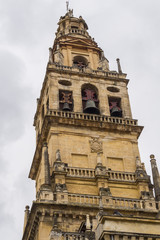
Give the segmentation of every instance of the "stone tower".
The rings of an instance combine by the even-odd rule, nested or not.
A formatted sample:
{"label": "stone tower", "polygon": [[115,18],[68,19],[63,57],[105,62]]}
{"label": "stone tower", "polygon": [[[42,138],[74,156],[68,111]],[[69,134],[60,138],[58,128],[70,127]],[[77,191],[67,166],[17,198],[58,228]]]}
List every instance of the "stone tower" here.
{"label": "stone tower", "polygon": [[[109,63],[102,50],[88,33],[88,26],[82,17],[77,18],[73,16],[73,11],[69,9],[65,16],[60,18],[53,48],[49,48],[49,60],[40,96],[37,102],[37,108],[34,120],[34,124],[36,132],[36,148],[30,172],[28,177],[36,181],[36,200],[32,203],[31,211],[26,205],[24,227],[23,240],[82,240],[86,239],[107,240],[160,240],[160,178],[154,177],[156,184],[156,199],[153,194],[153,187],[147,174],[143,163],[141,163],[138,147],[138,139],[143,128],[132,117],[127,88],[129,81],[121,68],[119,59],[117,59],[118,71],[110,71]],[[154,168],[153,174],[160,175],[153,155],[151,161]]]}

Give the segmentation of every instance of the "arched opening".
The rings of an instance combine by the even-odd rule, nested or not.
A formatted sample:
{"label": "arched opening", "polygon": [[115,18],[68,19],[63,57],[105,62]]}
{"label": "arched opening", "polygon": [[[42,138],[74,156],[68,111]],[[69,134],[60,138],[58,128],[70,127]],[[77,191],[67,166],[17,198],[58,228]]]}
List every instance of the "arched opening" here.
{"label": "arched opening", "polygon": [[121,101],[121,99],[119,98],[113,97],[109,97],[109,103],[110,115],[114,117],[122,117]]}
{"label": "arched opening", "polygon": [[84,113],[95,114],[100,114],[99,107],[98,93],[98,89],[93,85],[89,84],[84,84],[82,87],[82,93],[81,91],[82,96],[82,100],[83,110]]}
{"label": "arched opening", "polygon": [[86,58],[82,56],[75,56],[73,59],[73,66],[74,66],[80,69],[86,68],[88,66],[88,62]]}
{"label": "arched opening", "polygon": [[73,109],[73,104],[72,91],[60,90],[59,91],[59,109],[62,111],[72,111]]}

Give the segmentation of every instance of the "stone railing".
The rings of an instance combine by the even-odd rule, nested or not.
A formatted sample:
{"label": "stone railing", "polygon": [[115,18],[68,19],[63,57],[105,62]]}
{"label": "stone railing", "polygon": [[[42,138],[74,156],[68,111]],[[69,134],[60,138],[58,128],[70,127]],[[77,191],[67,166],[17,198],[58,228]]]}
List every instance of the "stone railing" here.
{"label": "stone railing", "polygon": [[85,169],[73,167],[66,167],[65,170],[67,172],[67,176],[80,177],[94,178],[95,176],[95,171],[94,169],[90,169],[84,168]]}
{"label": "stone railing", "polygon": [[89,36],[87,32],[85,30],[75,29],[69,29],[69,33],[79,34],[87,36]]}
{"label": "stone railing", "polygon": [[[134,199],[122,198],[114,197],[102,196],[102,204],[104,208],[113,209],[132,210],[139,210],[143,211],[146,210],[155,212],[160,209],[160,202],[156,202],[153,200],[144,200]],[[92,205],[99,206],[100,202],[100,196],[93,195],[79,194],[73,194],[69,193],[68,196],[68,203],[72,204],[85,205]]]}
{"label": "stone railing", "polygon": [[80,204],[93,205],[99,205],[99,201],[100,197],[99,196],[80,194],[68,194],[68,201],[69,203],[78,204],[76,203]]}
{"label": "stone railing", "polygon": [[[70,167],[66,167],[65,170],[67,172],[67,176],[75,177],[86,178],[95,178],[95,170],[93,169],[86,168]],[[120,181],[125,181],[134,182],[135,180],[135,175],[134,173],[130,173],[114,171],[106,171],[106,175],[107,175],[109,180]]]}
{"label": "stone railing", "polygon": [[[91,74],[98,76],[113,78],[119,78],[124,80],[126,78],[126,74],[122,73],[123,74],[120,74],[116,72],[108,72],[101,70],[93,70],[89,68],[85,67],[87,68],[83,68],[83,72],[82,70],[81,72],[82,69],[78,69],[78,72]],[[68,70],[73,72],[77,72],[77,68],[63,65],[61,65],[57,63],[53,63],[49,65],[51,66],[51,67],[58,70]]]}
{"label": "stone railing", "polygon": [[130,181],[134,182],[136,180],[135,178],[135,174],[133,173],[120,172],[114,171],[107,171],[109,178],[109,180],[113,180],[126,181]]}
{"label": "stone railing", "polygon": [[62,236],[64,240],[84,240],[85,239],[85,235],[82,233],[83,234],[78,233],[66,232],[67,233],[62,233]]}
{"label": "stone railing", "polygon": [[111,123],[125,125],[137,126],[138,125],[138,121],[137,120],[121,118],[107,116],[101,115],[103,116],[99,115],[87,114],[81,113],[67,112],[63,111],[53,110],[49,109],[47,112],[47,115],[52,116],[60,117],[65,118],[73,119],[86,120],[99,122],[106,123]]}
{"label": "stone railing", "polygon": [[141,200],[133,199],[129,199],[121,198],[113,197],[112,199],[112,203],[115,208],[122,209],[120,208],[125,209],[142,209],[144,208],[143,201]]}

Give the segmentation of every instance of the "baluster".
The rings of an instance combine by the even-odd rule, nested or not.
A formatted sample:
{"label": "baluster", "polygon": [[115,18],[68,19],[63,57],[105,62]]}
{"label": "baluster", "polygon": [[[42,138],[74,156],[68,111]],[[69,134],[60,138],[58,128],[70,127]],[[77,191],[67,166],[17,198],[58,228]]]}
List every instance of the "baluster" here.
{"label": "baluster", "polygon": [[131,240],[136,240],[136,236],[131,236]]}
{"label": "baluster", "polygon": [[119,240],[119,235],[114,235],[114,240]]}

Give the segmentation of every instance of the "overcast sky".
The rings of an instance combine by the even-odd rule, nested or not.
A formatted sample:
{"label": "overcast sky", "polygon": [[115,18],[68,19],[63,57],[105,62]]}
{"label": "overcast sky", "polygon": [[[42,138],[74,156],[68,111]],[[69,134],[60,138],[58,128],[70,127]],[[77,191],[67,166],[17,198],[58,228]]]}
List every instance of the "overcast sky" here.
{"label": "overcast sky", "polygon": [[[21,239],[22,234],[24,211],[25,205],[31,205],[34,198],[35,200],[34,181],[27,179],[35,149],[35,132],[33,126],[33,119],[36,108],[36,100],[39,96],[45,73],[46,66],[48,59],[48,48],[52,46],[54,39],[58,21],[61,16],[65,14],[66,9],[65,0],[0,0],[0,87],[1,91],[0,98],[0,109],[1,113],[0,122],[0,142],[1,146],[0,157],[0,188],[1,192],[0,203],[0,238],[16,240]],[[74,15],[78,17],[81,15],[86,21],[89,27],[89,34],[94,37],[98,44],[104,51],[107,58],[110,62],[110,69],[117,70],[116,62],[116,58],[120,57],[123,72],[127,73],[130,80],[129,89],[133,118],[139,120],[139,125],[145,126],[142,134],[139,140],[141,159],[146,165],[147,171],[150,175],[150,168],[149,155],[152,153],[156,155],[158,165],[160,165],[160,151],[159,147],[160,125],[160,99],[159,101],[160,82],[160,0],[70,0],[70,7],[74,9]]]}

